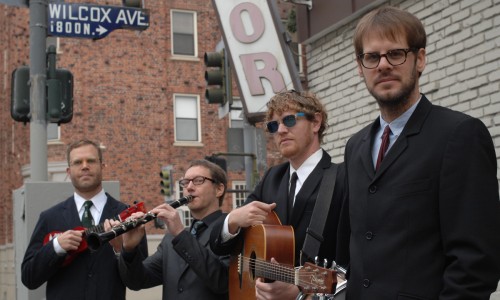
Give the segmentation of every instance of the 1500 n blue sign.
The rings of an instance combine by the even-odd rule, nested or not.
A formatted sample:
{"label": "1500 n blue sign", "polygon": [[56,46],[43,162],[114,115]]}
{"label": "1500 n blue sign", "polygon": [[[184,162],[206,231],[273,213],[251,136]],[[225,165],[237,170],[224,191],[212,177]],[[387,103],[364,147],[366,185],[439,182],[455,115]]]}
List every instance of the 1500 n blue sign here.
{"label": "1500 n blue sign", "polygon": [[116,29],[122,29],[144,30],[149,27],[149,11],[144,9],[127,7],[105,6],[87,4],[67,3],[50,3],[48,11],[48,20],[49,24],[48,35],[54,36],[75,37],[98,39],[103,38]]}

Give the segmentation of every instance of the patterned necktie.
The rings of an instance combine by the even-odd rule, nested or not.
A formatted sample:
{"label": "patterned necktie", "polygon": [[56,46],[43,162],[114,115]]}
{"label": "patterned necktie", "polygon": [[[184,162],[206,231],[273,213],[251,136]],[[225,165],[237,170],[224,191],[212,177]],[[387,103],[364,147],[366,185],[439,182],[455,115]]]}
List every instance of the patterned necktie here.
{"label": "patterned necktie", "polygon": [[94,221],[92,215],[90,211],[90,209],[93,204],[93,202],[88,200],[84,202],[84,212],[82,218],[82,223],[83,227],[88,228],[89,228],[94,225]]}
{"label": "patterned necktie", "polygon": [[379,149],[376,165],[375,170],[379,170],[378,169],[385,155],[385,153],[388,149],[390,141],[389,138],[391,131],[389,125],[386,125],[386,127],[384,129],[382,137],[382,142]]}
{"label": "patterned necktie", "polygon": [[203,221],[199,220],[193,224],[191,231],[190,231],[192,235],[197,236],[201,231],[201,230],[204,226],[205,225]]}

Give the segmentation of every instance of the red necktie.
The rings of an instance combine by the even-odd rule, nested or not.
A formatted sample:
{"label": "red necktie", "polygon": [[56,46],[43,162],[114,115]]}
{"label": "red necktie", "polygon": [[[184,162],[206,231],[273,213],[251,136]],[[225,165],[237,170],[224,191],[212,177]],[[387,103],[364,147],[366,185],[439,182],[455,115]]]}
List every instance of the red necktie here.
{"label": "red necktie", "polygon": [[382,137],[382,142],[379,149],[376,165],[375,170],[378,170],[379,167],[389,146],[389,136],[391,132],[389,125],[386,125]]}

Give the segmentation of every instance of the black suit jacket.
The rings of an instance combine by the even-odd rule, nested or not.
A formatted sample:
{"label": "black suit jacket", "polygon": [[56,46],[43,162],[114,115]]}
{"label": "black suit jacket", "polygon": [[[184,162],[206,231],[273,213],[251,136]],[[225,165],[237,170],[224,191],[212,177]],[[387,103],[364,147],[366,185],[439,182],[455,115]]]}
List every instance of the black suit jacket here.
{"label": "black suit jacket", "polygon": [[494,290],[500,276],[500,208],[495,149],[490,134],[482,122],[464,114],[431,104],[424,95],[420,101],[401,134],[387,154],[378,171],[374,171],[371,151],[374,133],[379,127],[378,119],[351,138],[346,146],[345,161],[349,185],[349,202],[351,233],[348,299],[487,299]]}
{"label": "black suit jacket", "polygon": [[120,259],[119,269],[123,280],[130,289],[137,290],[148,288],[159,285],[163,285],[163,294],[162,299],[174,299],[178,300],[191,299],[221,300],[228,299],[228,274],[229,256],[216,256],[210,249],[209,244],[210,235],[215,222],[208,224],[205,219],[224,218],[220,211],[216,211],[203,220],[209,226],[196,238],[186,230],[174,238],[171,234],[166,234],[154,254],[142,261],[145,257],[139,252],[123,253]]}
{"label": "black suit jacket", "polygon": [[[303,246],[306,234],[306,230],[310,224],[311,218],[322,178],[325,171],[332,164],[330,155],[324,150],[323,155],[321,160],[308,177],[302,186],[295,199],[295,204],[291,215],[289,215],[287,201],[290,166],[288,162],[270,168],[256,187],[246,200],[245,204],[254,201],[261,201],[267,203],[277,202],[275,211],[283,225],[290,225],[294,228],[295,242],[295,256],[296,265],[299,265],[300,251]],[[338,170],[332,201],[323,233],[323,240],[318,255],[321,259],[326,258],[331,262],[336,256],[338,222],[343,201],[346,196],[345,187],[345,171],[342,163],[340,164]],[[216,253],[225,254],[233,252],[241,241],[237,239],[233,239],[225,243],[221,243],[220,236],[224,222],[220,222],[217,226],[212,237],[212,247]]]}
{"label": "black suit jacket", "polygon": [[[36,225],[21,266],[23,284],[30,289],[36,289],[47,281],[46,294],[48,300],[70,299],[85,300],[94,300],[125,299],[126,289],[119,276],[117,259],[110,244],[106,243],[96,251],[92,253],[88,250],[79,254],[68,266],[61,266],[66,256],[59,256],[55,253],[52,240],[43,246],[44,236],[53,231],[64,231],[82,226],[73,196],[66,200],[42,212]],[[106,219],[114,217],[127,208],[125,204],[118,201],[107,194],[107,201],[103,209],[100,224]],[[147,246],[145,238],[141,244],[141,251],[147,254]]]}

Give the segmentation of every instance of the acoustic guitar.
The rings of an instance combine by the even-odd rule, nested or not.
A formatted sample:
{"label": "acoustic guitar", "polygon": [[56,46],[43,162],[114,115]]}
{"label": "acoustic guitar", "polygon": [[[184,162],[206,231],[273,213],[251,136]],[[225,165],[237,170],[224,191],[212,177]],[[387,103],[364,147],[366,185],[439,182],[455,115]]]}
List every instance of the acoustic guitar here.
{"label": "acoustic guitar", "polygon": [[[336,270],[322,268],[310,263],[306,263],[300,268],[294,268],[294,232],[292,226],[283,226],[273,210],[263,225],[256,225],[243,229],[243,244],[240,252],[231,256],[229,271],[229,299],[248,300],[255,300],[255,282],[259,277],[268,280],[286,282],[300,287],[304,294],[334,294],[337,282]],[[269,262],[273,256],[279,264]]]}
{"label": "acoustic guitar", "polygon": [[[86,228],[79,226],[72,229],[75,230],[83,231],[83,238],[77,250],[71,251],[68,252],[63,263],[63,267],[69,265],[77,256],[88,248],[87,242],[85,237],[91,233],[100,233],[104,232],[104,224],[99,224]],[[139,202],[129,207],[121,212],[116,216],[112,219],[122,222],[127,218],[136,212],[147,212],[144,206],[144,202]],[[62,231],[53,231],[44,236],[43,246],[58,236],[64,232]]]}

